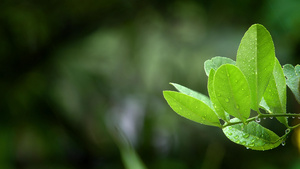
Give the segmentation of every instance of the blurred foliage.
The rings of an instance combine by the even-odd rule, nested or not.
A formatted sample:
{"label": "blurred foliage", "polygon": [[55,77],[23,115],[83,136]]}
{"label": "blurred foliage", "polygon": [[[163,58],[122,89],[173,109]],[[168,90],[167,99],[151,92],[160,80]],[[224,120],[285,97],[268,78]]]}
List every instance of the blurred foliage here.
{"label": "blurred foliage", "polygon": [[[283,1],[283,0],[211,1],[192,0],[186,1],[142,1],[126,0],[50,1],[22,0],[18,2],[3,0],[0,3],[0,92],[2,96],[0,102],[2,113],[0,134],[0,168],[22,168],[26,169],[61,168],[69,169],[78,168],[124,168],[118,145],[113,137],[114,132],[108,128],[120,128],[147,168],[232,168],[233,164],[237,168],[294,168],[299,165],[297,147],[288,142],[285,148],[263,153],[247,151],[226,141],[219,131],[194,124],[175,115],[163,100],[161,90],[169,88],[168,82],[177,82],[205,94],[206,88],[206,80],[203,68],[204,61],[218,55],[234,58],[242,35],[250,25],[257,22],[266,26],[273,36],[277,55],[282,64],[289,63],[299,63],[300,36],[298,29],[300,19],[296,0]],[[296,106],[290,98],[289,110],[296,113]]]}

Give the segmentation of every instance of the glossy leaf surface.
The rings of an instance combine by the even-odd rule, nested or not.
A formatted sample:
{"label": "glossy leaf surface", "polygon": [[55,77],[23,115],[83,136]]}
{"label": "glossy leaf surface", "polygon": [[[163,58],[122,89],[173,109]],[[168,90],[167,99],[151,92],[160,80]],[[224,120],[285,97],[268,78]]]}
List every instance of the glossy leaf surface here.
{"label": "glossy leaf surface", "polygon": [[[273,132],[265,128],[259,124],[253,121],[245,125],[243,124],[238,124],[230,126],[223,128],[223,131],[227,138],[236,143],[244,146],[254,150],[267,150],[272,149],[278,147],[281,143],[282,142],[279,136]],[[236,119],[236,118],[231,120],[231,122],[236,122],[240,120]]]}
{"label": "glossy leaf surface", "polygon": [[184,94],[188,95],[202,101],[206,104],[212,108],[212,103],[211,101],[207,96],[197,92],[186,87],[175,83],[169,83],[172,85],[180,92]]}
{"label": "glossy leaf surface", "polygon": [[218,69],[215,74],[214,79],[214,86],[215,94],[218,100],[224,109],[227,113],[238,118],[244,122],[246,121],[250,114],[250,91],[247,80],[243,74],[235,65],[225,64],[218,68]]}
{"label": "glossy leaf surface", "polygon": [[190,120],[203,124],[213,126],[221,127],[221,125],[217,116],[215,113],[208,105],[201,101],[195,98],[182,93],[171,91],[164,91],[163,94],[169,105],[176,113]]}
{"label": "glossy leaf surface", "polygon": [[229,117],[227,117],[223,108],[220,104],[215,94],[213,82],[215,73],[215,70],[213,69],[211,69],[209,75],[208,79],[208,83],[207,88],[208,86],[208,92],[213,106],[215,111],[220,119],[222,119],[226,121],[227,120],[229,120]]}
{"label": "glossy leaf surface", "polygon": [[237,54],[236,64],[244,74],[247,79],[248,80],[251,92],[251,109],[258,111],[258,106],[267,87],[270,78],[273,71],[275,59],[275,52],[273,42],[271,36],[267,30],[262,25],[258,24],[253,24],[248,30],[243,37],[239,46]]}
{"label": "glossy leaf surface", "polygon": [[222,66],[224,64],[231,64],[235,65],[235,61],[234,61],[231,59],[230,58],[217,56],[218,57],[213,57],[213,58],[204,62],[204,67],[206,75],[209,76],[211,68],[212,69],[216,71],[220,66]]}
{"label": "glossy leaf surface", "polygon": [[[276,58],[274,69],[270,79],[269,83],[265,92],[263,96],[264,98],[265,103],[267,104],[269,109],[269,113],[279,114],[286,113],[286,83],[284,74],[280,64],[278,60]],[[285,125],[288,126],[287,118],[283,117],[277,117],[278,120]]]}
{"label": "glossy leaf surface", "polygon": [[286,77],[286,83],[287,85],[295,96],[296,99],[299,104],[300,104],[300,65],[296,65],[295,67],[289,64],[285,65],[284,65],[283,69],[285,77]]}

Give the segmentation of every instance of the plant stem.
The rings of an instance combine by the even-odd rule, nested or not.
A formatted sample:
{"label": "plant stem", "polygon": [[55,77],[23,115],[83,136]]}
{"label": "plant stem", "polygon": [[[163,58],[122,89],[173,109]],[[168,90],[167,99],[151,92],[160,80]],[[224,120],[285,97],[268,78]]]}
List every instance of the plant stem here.
{"label": "plant stem", "polygon": [[257,116],[262,117],[300,117],[300,114],[296,113],[284,113],[276,114],[272,113],[270,114],[261,114]]}
{"label": "plant stem", "polygon": [[[276,114],[272,113],[270,114],[266,114],[258,113],[258,115],[247,119],[246,122],[247,123],[248,123],[255,120],[255,119],[262,118],[279,117],[300,117],[300,114],[296,113],[284,113]],[[237,122],[227,122],[221,127],[224,128],[225,128],[225,127],[234,125],[244,123],[241,121]],[[300,124],[296,125],[288,128],[293,129],[297,127],[300,126]]]}

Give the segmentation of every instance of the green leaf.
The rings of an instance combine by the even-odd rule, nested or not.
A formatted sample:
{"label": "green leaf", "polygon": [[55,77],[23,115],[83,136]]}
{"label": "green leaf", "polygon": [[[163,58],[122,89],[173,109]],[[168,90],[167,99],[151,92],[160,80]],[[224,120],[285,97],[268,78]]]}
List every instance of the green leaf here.
{"label": "green leaf", "polygon": [[235,65],[235,61],[232,60],[232,59],[225,57],[215,56],[217,57],[214,57],[210,60],[206,60],[204,63],[204,67],[206,75],[209,76],[211,68],[212,69],[216,71],[220,66],[222,66],[224,64],[231,64]]}
{"label": "green leaf", "polygon": [[286,83],[287,85],[295,96],[296,99],[299,104],[300,104],[300,87],[299,89],[300,81],[300,65],[296,65],[296,67],[291,66],[293,65],[287,64],[283,66],[283,68],[284,74],[286,78]]}
{"label": "green leaf", "polygon": [[264,26],[257,24],[253,24],[248,30],[243,37],[239,46],[237,54],[236,64],[240,69],[248,80],[251,92],[251,108],[256,111],[258,111],[258,106],[267,87],[270,78],[273,71],[275,59],[275,52],[273,42],[271,36]]}
{"label": "green leaf", "polygon": [[207,105],[201,101],[195,98],[182,93],[171,91],[163,91],[164,98],[165,98],[172,109],[178,114],[190,120],[203,124],[213,126],[221,127],[221,125],[217,116],[213,110]]}
{"label": "green leaf", "polygon": [[174,83],[169,83],[172,85],[180,92],[184,94],[188,95],[202,101],[206,104],[212,108],[214,107],[212,107],[212,103],[211,101],[207,96],[197,92],[181,85]]}
{"label": "green leaf", "polygon": [[244,122],[246,121],[250,114],[250,91],[248,83],[245,77],[241,71],[235,65],[225,64],[218,68],[218,69],[215,74],[214,79],[214,89],[218,100],[224,109],[227,113],[240,119]]}
{"label": "green leaf", "polygon": [[[245,125],[243,124],[238,124],[230,126],[223,128],[223,131],[227,138],[236,143],[244,146],[254,150],[267,150],[272,149],[278,147],[281,143],[282,141],[278,135],[268,129],[264,128],[264,127],[257,123],[252,121]],[[235,118],[230,122],[238,122],[239,120]]]}
{"label": "green leaf", "polygon": [[[265,109],[267,109],[269,113],[279,114],[286,113],[286,83],[284,74],[280,64],[278,60],[276,58],[274,69],[270,79],[269,83],[265,92],[263,96],[265,103],[269,106]],[[278,120],[286,126],[288,126],[288,122],[286,118],[284,117],[277,117]]]}
{"label": "green leaf", "polygon": [[214,69],[211,69],[209,75],[208,79],[208,83],[207,88],[208,86],[208,92],[212,103],[215,111],[220,119],[222,119],[226,121],[228,121],[230,118],[228,116],[227,117],[223,108],[219,102],[215,94],[213,82],[214,82],[213,79],[214,79],[215,71]]}

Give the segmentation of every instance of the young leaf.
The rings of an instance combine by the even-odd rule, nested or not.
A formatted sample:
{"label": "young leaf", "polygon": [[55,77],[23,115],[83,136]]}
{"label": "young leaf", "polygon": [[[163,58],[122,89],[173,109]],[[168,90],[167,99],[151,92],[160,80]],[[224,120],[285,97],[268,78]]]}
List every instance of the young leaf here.
{"label": "young leaf", "polygon": [[221,125],[217,116],[213,110],[207,105],[201,101],[195,98],[182,93],[171,91],[163,91],[164,98],[165,98],[172,109],[178,114],[190,120],[203,124],[213,126],[221,127]]}
{"label": "young leaf", "polygon": [[[236,143],[244,146],[254,150],[267,150],[272,149],[278,147],[281,143],[282,141],[278,135],[271,131],[265,128],[259,124],[255,122],[252,121],[245,125],[243,124],[238,124],[230,126],[223,128],[223,131],[227,138]],[[239,120],[235,118],[230,121],[232,122],[238,122]]]}
{"label": "young leaf", "polygon": [[[265,92],[263,96],[265,102],[268,106],[269,110],[268,109],[269,113],[274,113],[274,114],[278,113],[283,114],[281,113],[286,113],[286,83],[284,74],[280,64],[278,60],[276,58],[274,69],[270,79],[269,83]],[[288,126],[287,118],[283,117],[277,117],[278,120],[286,126]]]}
{"label": "young leaf", "polygon": [[273,71],[275,59],[275,52],[273,42],[271,36],[264,26],[257,24],[253,24],[248,30],[243,37],[239,46],[237,54],[236,64],[240,69],[248,80],[251,92],[251,108],[256,111],[258,110],[258,106],[261,100],[267,86],[270,78]]}
{"label": "young leaf", "polygon": [[240,119],[244,122],[246,121],[250,114],[250,91],[248,83],[245,77],[241,71],[235,65],[225,64],[218,68],[215,74],[214,79],[214,84],[215,96],[216,94],[218,100],[224,109],[227,113]]}
{"label": "young leaf", "polygon": [[206,96],[202,94],[188,88],[178,84],[174,83],[169,83],[172,85],[180,92],[184,94],[188,95],[202,101],[206,104],[212,108],[213,108],[212,105],[212,103],[210,99]]}
{"label": "young leaf", "polygon": [[215,57],[210,60],[206,60],[204,63],[204,67],[206,75],[209,76],[211,68],[212,69],[216,71],[220,66],[222,66],[224,64],[231,64],[235,65],[235,61],[234,61],[231,59],[230,58],[217,56],[218,57]]}
{"label": "young leaf", "polygon": [[287,64],[283,66],[283,68],[284,74],[286,78],[286,83],[287,85],[295,96],[296,99],[299,104],[300,104],[300,87],[299,89],[300,81],[300,65],[296,65],[295,67],[291,66],[293,65]]}
{"label": "young leaf", "polygon": [[211,69],[209,75],[208,79],[208,83],[207,88],[208,86],[208,92],[212,103],[215,111],[220,119],[222,119],[226,121],[228,121],[230,119],[226,114],[223,108],[220,104],[215,94],[213,82],[214,77],[215,73],[215,70],[213,69]]}

